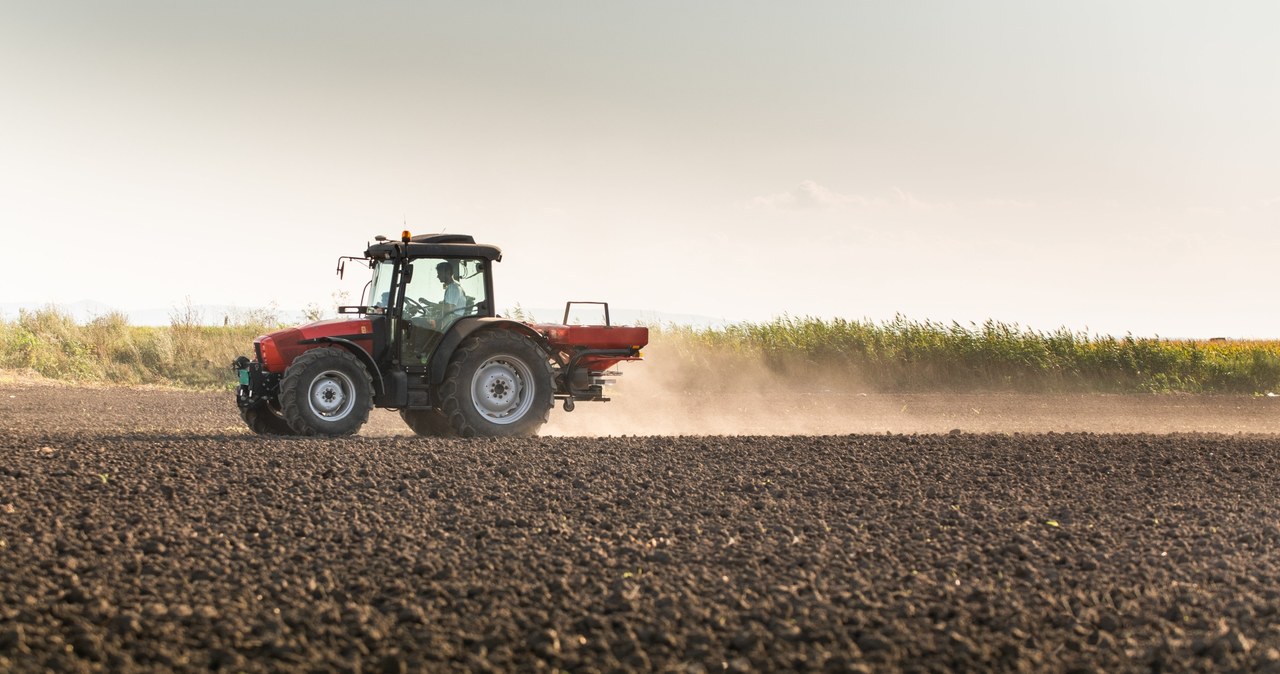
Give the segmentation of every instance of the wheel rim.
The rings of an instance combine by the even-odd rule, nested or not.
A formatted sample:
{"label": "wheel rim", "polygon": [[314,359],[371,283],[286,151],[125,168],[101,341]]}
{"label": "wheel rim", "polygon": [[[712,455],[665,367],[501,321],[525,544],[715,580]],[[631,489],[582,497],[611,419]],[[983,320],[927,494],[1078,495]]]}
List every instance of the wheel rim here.
{"label": "wheel rim", "polygon": [[356,397],[354,394],[355,388],[353,380],[343,372],[328,370],[313,379],[309,389],[308,399],[311,411],[319,418],[326,421],[337,421],[343,419],[353,410]]}
{"label": "wheel rim", "polygon": [[528,384],[532,381],[532,372],[528,365],[519,359],[508,355],[499,355],[486,360],[477,370],[473,378],[471,389],[473,403],[478,413],[488,421],[497,424],[508,424],[517,422],[528,412],[532,404],[533,396]]}

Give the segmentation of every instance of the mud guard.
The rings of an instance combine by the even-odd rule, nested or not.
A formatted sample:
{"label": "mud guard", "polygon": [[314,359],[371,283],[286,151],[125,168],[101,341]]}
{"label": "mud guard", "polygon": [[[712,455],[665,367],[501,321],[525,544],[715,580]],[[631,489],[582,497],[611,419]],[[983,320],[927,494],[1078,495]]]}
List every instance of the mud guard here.
{"label": "mud guard", "polygon": [[351,340],[340,337],[320,337],[301,341],[300,344],[317,343],[330,343],[341,346],[355,355],[362,363],[370,374],[374,388],[373,392],[374,396],[381,397],[385,392],[385,386],[382,374],[371,356],[368,352]]}

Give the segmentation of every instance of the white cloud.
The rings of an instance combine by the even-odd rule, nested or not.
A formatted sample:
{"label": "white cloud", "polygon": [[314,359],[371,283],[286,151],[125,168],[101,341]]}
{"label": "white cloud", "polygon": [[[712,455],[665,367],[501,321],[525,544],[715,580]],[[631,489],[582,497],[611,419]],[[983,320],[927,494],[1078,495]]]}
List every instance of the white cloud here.
{"label": "white cloud", "polygon": [[[810,180],[806,180],[790,191],[756,197],[749,202],[749,207],[782,210],[823,210],[847,208],[904,209],[916,211],[927,210],[953,209],[955,204],[948,202],[932,202],[921,199],[907,191],[894,187],[889,197],[871,197],[855,194],[844,194]],[[1005,207],[1017,206],[1026,207],[1034,204],[1009,200],[985,200],[981,205]]]}
{"label": "white cloud", "polygon": [[846,206],[866,206],[884,202],[881,200],[871,200],[859,195],[847,195],[836,192],[811,180],[806,180],[791,191],[757,197],[751,200],[750,206],[788,210],[815,210]]}
{"label": "white cloud", "polygon": [[914,210],[924,210],[947,209],[952,208],[954,205],[948,202],[940,203],[927,202],[917,198],[912,194],[896,187],[893,188],[896,205],[904,206],[909,209]]}
{"label": "white cloud", "polygon": [[987,208],[1004,209],[1012,209],[1035,208],[1038,204],[1034,201],[1024,201],[1015,199],[993,198],[988,198],[980,201],[979,205]]}

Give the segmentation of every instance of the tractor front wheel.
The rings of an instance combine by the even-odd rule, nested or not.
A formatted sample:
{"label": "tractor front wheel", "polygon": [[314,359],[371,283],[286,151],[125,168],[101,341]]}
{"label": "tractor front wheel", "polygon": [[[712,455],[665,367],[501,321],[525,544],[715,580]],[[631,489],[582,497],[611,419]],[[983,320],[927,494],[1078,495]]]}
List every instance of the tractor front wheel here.
{"label": "tractor front wheel", "polygon": [[293,431],[281,413],[267,402],[262,402],[258,405],[239,409],[243,420],[250,430],[259,435],[294,435]]}
{"label": "tractor front wheel", "polygon": [[367,420],[372,404],[372,381],[363,364],[350,352],[340,347],[323,347],[310,350],[295,359],[285,372],[280,384],[280,399],[284,417],[294,432],[300,435],[344,436],[356,433]]}
{"label": "tractor front wheel", "polygon": [[419,436],[430,437],[455,437],[456,433],[445,415],[437,409],[401,409],[400,415],[407,426]]}
{"label": "tractor front wheel", "polygon": [[547,355],[527,337],[515,331],[503,329],[488,329],[473,335],[464,341],[454,353],[439,391],[442,411],[457,434],[463,437],[486,436],[534,436],[547,419],[553,403],[551,369]]}

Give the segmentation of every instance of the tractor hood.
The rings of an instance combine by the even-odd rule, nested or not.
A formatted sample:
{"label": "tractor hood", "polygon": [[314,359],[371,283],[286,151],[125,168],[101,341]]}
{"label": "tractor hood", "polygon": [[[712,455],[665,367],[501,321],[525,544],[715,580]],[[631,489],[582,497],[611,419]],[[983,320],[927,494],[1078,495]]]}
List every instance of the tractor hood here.
{"label": "tractor hood", "polygon": [[275,373],[283,373],[296,357],[308,350],[333,339],[351,341],[366,351],[372,352],[373,332],[371,321],[367,318],[349,319],[344,317],[315,322],[262,335],[254,340],[256,353],[265,370]]}

